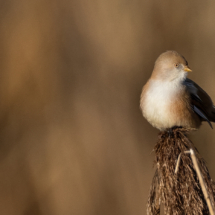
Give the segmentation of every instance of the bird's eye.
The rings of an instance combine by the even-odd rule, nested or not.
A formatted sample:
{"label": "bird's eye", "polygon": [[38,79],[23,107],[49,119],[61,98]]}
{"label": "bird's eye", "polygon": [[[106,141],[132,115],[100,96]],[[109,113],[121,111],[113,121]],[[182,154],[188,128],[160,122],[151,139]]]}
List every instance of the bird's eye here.
{"label": "bird's eye", "polygon": [[178,67],[179,65],[180,64],[175,64],[175,67]]}

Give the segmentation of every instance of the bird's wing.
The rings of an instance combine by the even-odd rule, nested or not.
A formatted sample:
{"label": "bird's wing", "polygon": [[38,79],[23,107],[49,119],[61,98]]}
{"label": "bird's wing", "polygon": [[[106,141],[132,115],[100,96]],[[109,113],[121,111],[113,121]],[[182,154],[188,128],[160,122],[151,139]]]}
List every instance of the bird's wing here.
{"label": "bird's wing", "polygon": [[184,82],[183,84],[186,86],[186,90],[189,92],[191,100],[191,105],[193,110],[203,121],[207,121],[212,128],[212,126],[210,122],[215,122],[215,106],[214,106],[212,101],[208,94],[199,86],[194,82],[191,80],[187,78]]}

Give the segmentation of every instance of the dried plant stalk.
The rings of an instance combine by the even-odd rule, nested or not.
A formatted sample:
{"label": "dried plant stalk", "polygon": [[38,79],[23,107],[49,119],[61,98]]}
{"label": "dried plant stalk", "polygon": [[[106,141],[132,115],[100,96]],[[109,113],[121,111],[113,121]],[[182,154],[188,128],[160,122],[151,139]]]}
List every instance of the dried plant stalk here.
{"label": "dried plant stalk", "polygon": [[192,161],[196,171],[199,181],[202,191],[208,207],[210,214],[210,215],[214,215],[214,208],[213,208],[211,200],[206,188],[203,176],[202,177],[201,171],[198,164],[197,157],[196,159],[195,153],[193,149],[190,149],[190,153]]}
{"label": "dried plant stalk", "polygon": [[[188,214],[201,215],[210,214],[207,204],[202,191],[196,171],[189,153],[184,153],[191,149],[194,150],[199,167],[209,199],[212,209],[214,208],[215,203],[214,199],[215,193],[215,185],[210,176],[204,160],[200,156],[198,152],[186,135],[191,129],[177,128],[172,131],[172,135],[170,137],[168,132],[161,132],[157,143],[154,149],[156,157],[156,171],[152,183],[149,197],[147,205],[147,214],[150,215],[160,214],[160,209],[161,203],[164,207],[164,215],[181,215]],[[180,154],[180,162],[178,165],[177,162]]]}

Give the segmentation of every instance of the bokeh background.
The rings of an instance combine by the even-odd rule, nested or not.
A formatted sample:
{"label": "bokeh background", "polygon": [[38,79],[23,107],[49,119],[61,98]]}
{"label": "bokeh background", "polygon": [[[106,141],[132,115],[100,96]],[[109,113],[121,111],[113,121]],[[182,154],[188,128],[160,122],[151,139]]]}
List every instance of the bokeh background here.
{"label": "bokeh background", "polygon": [[[12,215],[145,215],[150,184],[154,173],[153,164],[154,155],[152,151],[157,139],[158,130],[151,127],[142,116],[139,107],[139,98],[142,87],[150,76],[154,62],[159,54],[167,50],[175,50],[186,57],[193,72],[189,77],[198,83],[215,100],[215,4],[213,0],[203,1],[169,0],[165,1],[121,0],[60,0],[9,0],[0,2],[0,148],[0,214]],[[207,162],[211,175],[215,179],[214,157],[215,145],[215,132],[205,122],[201,129],[190,136]]]}

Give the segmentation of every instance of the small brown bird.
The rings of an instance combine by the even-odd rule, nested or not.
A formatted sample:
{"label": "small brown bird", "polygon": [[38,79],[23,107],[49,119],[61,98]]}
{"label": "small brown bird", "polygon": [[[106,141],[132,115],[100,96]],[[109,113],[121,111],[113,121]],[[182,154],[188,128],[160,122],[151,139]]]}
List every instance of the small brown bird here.
{"label": "small brown bird", "polygon": [[154,69],[150,78],[143,88],[140,101],[140,105],[143,115],[152,125],[160,130],[170,129],[174,127],[197,128],[200,126],[202,121],[207,121],[212,128],[211,122],[215,122],[215,107],[211,99],[206,92],[193,81],[187,78],[187,73],[193,71],[188,67],[188,63],[184,57],[175,51],[166,51],[159,56],[155,63]]}

